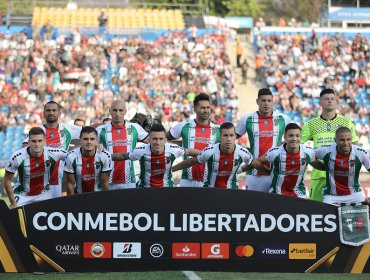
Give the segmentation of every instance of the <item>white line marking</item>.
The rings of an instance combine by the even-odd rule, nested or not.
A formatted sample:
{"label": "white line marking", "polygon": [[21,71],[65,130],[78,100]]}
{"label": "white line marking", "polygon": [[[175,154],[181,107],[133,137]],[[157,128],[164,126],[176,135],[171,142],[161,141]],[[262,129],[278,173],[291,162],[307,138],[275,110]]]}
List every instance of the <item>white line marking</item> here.
{"label": "white line marking", "polygon": [[197,274],[192,271],[183,271],[183,272],[188,279],[191,280],[201,280],[201,279]]}

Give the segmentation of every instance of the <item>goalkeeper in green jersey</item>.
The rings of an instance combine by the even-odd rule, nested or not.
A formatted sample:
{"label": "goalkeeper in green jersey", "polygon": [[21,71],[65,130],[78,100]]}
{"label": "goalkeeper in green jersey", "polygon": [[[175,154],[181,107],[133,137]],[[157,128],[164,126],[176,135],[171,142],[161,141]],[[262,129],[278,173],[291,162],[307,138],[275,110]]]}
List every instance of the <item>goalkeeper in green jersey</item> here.
{"label": "goalkeeper in green jersey", "polygon": [[[305,123],[302,130],[302,138],[301,143],[303,144],[312,139],[315,148],[334,143],[335,135],[336,130],[340,127],[347,127],[351,132],[354,145],[358,140],[353,122],[349,118],[336,114],[337,102],[335,91],[329,88],[321,91],[320,96],[320,104],[322,108],[322,114],[318,117],[312,119]],[[321,171],[314,169],[311,174],[310,187],[310,198],[314,200],[321,201],[323,200],[323,190],[326,185],[326,178],[325,171]]]}

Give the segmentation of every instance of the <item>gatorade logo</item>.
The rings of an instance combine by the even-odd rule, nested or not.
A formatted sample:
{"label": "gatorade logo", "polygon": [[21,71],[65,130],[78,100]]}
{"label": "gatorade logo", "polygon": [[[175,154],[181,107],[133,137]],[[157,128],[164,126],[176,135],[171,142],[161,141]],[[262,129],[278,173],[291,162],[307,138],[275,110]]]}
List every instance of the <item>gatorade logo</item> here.
{"label": "gatorade logo", "polygon": [[249,258],[254,257],[255,253],[255,249],[253,245],[249,244],[247,245],[237,245],[235,248],[235,253],[236,257],[243,258]]}
{"label": "gatorade logo", "polygon": [[289,246],[289,259],[316,259],[316,244],[314,243],[290,243]]}
{"label": "gatorade logo", "polygon": [[229,243],[202,243],[202,259],[229,259]]}

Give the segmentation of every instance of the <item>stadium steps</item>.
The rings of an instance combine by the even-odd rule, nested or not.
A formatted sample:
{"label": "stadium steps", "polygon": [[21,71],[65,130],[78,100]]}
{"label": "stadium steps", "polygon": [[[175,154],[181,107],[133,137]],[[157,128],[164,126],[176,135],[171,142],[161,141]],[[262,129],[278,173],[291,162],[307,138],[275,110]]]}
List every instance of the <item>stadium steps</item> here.
{"label": "stadium steps", "polygon": [[204,19],[202,16],[184,16],[185,27],[188,28],[194,25],[198,28],[202,28],[203,29],[205,28],[205,24]]}
{"label": "stadium steps", "polygon": [[32,20],[32,15],[23,15],[11,14],[9,18],[9,22],[11,26],[31,26]]}

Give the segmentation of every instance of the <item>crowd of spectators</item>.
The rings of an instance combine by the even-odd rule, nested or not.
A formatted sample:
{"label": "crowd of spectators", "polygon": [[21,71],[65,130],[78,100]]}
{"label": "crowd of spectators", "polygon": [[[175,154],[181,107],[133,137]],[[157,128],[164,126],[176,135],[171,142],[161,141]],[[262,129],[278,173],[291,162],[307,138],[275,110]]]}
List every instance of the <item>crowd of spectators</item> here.
{"label": "crowd of spectators", "polygon": [[169,33],[152,43],[147,42],[140,37],[115,37],[107,41],[102,33],[89,37],[76,30],[68,36],[60,35],[56,39],[42,37],[39,32],[34,32],[33,38],[28,38],[26,33],[0,34],[0,130],[5,130],[8,125],[20,125],[25,127],[25,133],[30,127],[42,124],[42,108],[46,101],[54,100],[63,106],[62,123],[72,123],[75,118],[84,119],[87,124],[100,122],[109,115],[108,109],[113,99],[123,99],[127,101],[128,114],[127,119],[132,118],[137,112],[149,114],[161,121],[168,128],[193,115],[192,102],[197,93],[204,92],[211,96],[213,108],[212,121],[220,123],[237,119],[238,103],[234,85],[235,80],[223,36],[215,34],[207,34],[194,39],[181,32]]}
{"label": "crowd of spectators", "polygon": [[369,147],[370,89],[370,58],[369,41],[359,33],[352,39],[340,34],[318,36],[313,29],[312,33],[280,34],[259,35],[257,41],[257,53],[263,60],[262,80],[275,92],[274,99],[277,108],[291,116],[296,122],[303,123],[319,114],[319,94],[322,88],[334,88],[338,95],[338,113],[349,117],[354,121],[361,143]]}

